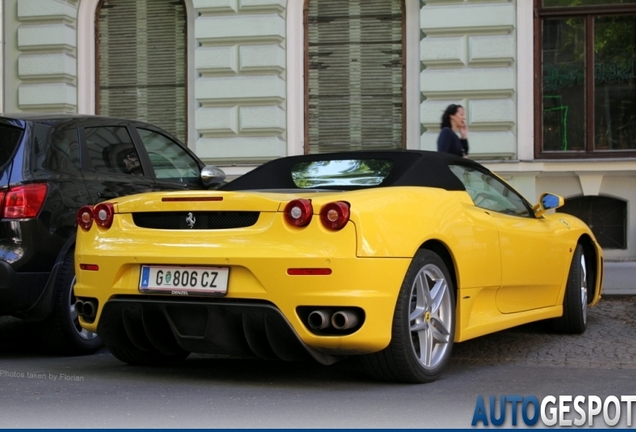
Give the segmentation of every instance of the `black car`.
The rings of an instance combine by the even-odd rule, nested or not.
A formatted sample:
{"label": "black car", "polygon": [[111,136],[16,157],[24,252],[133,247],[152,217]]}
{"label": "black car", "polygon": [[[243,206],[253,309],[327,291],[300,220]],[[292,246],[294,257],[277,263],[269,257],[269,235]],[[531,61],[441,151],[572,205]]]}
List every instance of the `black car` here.
{"label": "black car", "polygon": [[0,114],[0,315],[10,315],[27,320],[40,322],[42,341],[53,352],[64,355],[90,354],[100,348],[101,342],[95,334],[83,330],[78,322],[73,291],[75,278],[74,255],[77,210],[82,206],[125,195],[148,191],[215,188],[224,181],[224,172],[215,167],[207,166],[188,148],[162,129],[144,122],[97,116],[60,114]]}

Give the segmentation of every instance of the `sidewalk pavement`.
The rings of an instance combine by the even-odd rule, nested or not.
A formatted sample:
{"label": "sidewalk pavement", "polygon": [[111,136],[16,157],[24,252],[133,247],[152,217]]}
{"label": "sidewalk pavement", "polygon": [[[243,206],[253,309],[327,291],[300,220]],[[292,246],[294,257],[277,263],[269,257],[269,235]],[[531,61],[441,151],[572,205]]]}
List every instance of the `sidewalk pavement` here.
{"label": "sidewalk pavement", "polygon": [[602,295],[636,295],[636,261],[606,261],[604,264],[604,280],[602,292]]}

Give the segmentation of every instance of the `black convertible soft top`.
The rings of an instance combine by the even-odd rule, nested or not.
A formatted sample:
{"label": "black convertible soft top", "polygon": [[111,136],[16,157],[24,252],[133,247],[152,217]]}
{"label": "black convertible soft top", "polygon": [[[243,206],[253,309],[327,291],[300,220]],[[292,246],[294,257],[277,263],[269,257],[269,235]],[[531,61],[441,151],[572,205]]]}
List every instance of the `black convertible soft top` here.
{"label": "black convertible soft top", "polygon": [[[393,161],[393,167],[390,172],[382,182],[374,187],[400,186],[419,186],[440,188],[448,190],[465,190],[464,186],[449,168],[449,165],[460,165],[469,166],[483,172],[489,172],[486,168],[474,161],[449,154],[431,151],[405,150],[389,150],[385,151],[355,151],[302,155],[279,158],[268,162],[228,183],[219,189],[224,190],[285,189],[299,189],[292,178],[292,168],[299,163],[332,160],[350,160],[381,159]],[[347,190],[360,188],[360,186],[334,187]]]}

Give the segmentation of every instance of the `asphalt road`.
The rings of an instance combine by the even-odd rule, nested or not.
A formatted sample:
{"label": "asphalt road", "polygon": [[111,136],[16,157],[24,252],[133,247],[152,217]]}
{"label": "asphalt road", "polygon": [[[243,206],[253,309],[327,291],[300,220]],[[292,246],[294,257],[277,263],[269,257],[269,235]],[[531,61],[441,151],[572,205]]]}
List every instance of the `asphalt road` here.
{"label": "asphalt road", "polygon": [[[375,382],[360,371],[355,361],[346,361],[327,367],[312,363],[267,362],[248,359],[220,359],[194,354],[180,368],[149,368],[128,366],[118,361],[105,349],[92,356],[69,358],[52,357],[41,351],[33,341],[33,328],[14,319],[0,318],[0,428],[102,428],[139,427],[164,428],[410,428],[471,427],[477,399],[514,394],[542,398],[547,395],[636,395],[636,296],[607,296],[589,312],[588,329],[584,335],[552,335],[540,324],[531,324],[455,345],[450,365],[439,381],[422,385],[409,385]],[[597,420],[595,426],[606,426]]]}

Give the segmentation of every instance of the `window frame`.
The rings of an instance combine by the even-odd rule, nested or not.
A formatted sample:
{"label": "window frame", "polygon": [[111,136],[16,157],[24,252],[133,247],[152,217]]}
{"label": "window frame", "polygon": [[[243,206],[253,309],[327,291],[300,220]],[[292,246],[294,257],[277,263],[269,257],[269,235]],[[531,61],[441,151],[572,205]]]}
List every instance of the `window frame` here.
{"label": "window frame", "polygon": [[[79,133],[76,127],[60,127],[55,129],[51,135],[50,144],[48,151],[46,163],[49,170],[63,173],[76,175],[81,177],[82,168],[81,157],[81,145]],[[60,145],[66,142],[70,143],[68,148],[64,148]],[[65,169],[60,168],[65,160],[68,164]]]}
{"label": "window frame", "polygon": [[[154,180],[154,171],[149,170],[149,163],[144,159],[148,156],[142,153],[138,144],[135,140],[136,139],[130,126],[123,124],[91,124],[83,126],[78,129],[80,139],[83,143],[85,150],[85,156],[81,156],[82,162],[82,170],[91,172],[101,176],[113,176],[129,178],[130,176],[141,177],[151,180]],[[124,129],[130,139],[129,143],[136,154],[139,163],[140,173],[125,172],[121,170],[106,170],[100,169],[95,165],[92,152],[90,146],[90,136],[89,129],[117,129]],[[128,144],[122,142],[116,145]]]}
{"label": "window frame", "polygon": [[[310,154],[310,150],[309,97],[309,3],[313,0],[303,0],[303,83],[304,87],[303,104],[303,125],[304,127],[303,154]],[[400,0],[401,6],[401,22],[402,54],[401,58],[402,80],[402,121],[401,130],[402,138],[401,149],[407,149],[407,69],[407,35],[406,0]],[[362,4],[364,0],[358,0]]]}
{"label": "window frame", "polygon": [[[134,128],[137,137],[149,162],[156,180],[169,182],[184,183],[192,185],[197,185],[200,183],[201,167],[199,160],[188,151],[187,147],[174,138],[153,128],[138,125]],[[155,153],[150,151],[149,144],[145,139],[144,135],[141,131],[152,133],[164,140],[172,148],[177,148],[181,154],[179,158],[174,159],[170,156],[164,156],[166,160],[173,164],[176,170],[185,169],[180,166],[174,165],[174,160],[179,160],[187,164],[189,169],[196,171],[193,176],[167,177],[163,177],[157,169],[151,157],[151,153]],[[192,168],[196,165],[196,169]]]}
{"label": "window frame", "polygon": [[[185,128],[183,132],[184,136],[178,138],[183,142],[187,142],[192,133],[190,123],[190,118],[194,116],[190,106],[190,101],[193,96],[190,92],[192,88],[190,84],[191,64],[191,58],[194,57],[190,47],[190,34],[192,33],[190,17],[191,13],[189,8],[192,4],[186,0],[173,0],[173,3],[181,3],[184,13],[184,25],[185,31],[183,35],[184,43],[184,57],[183,61],[184,75],[184,93],[183,100],[184,106],[183,111]],[[96,115],[103,115],[100,111],[101,106],[100,93],[101,78],[100,75],[100,47],[101,43],[100,38],[101,23],[100,16],[104,3],[108,0],[89,0],[95,2],[93,16],[92,41],[93,47],[91,62],[92,70],[95,81],[92,84],[91,110]],[[135,118],[139,120],[147,121],[164,129],[169,130],[170,126],[155,120],[146,118]],[[110,114],[107,116],[120,117],[120,114]]]}
{"label": "window frame", "polygon": [[[542,0],[534,0],[534,48],[534,136],[534,153],[536,159],[578,159],[601,158],[620,158],[627,157],[636,158],[636,150],[594,150],[595,133],[594,110],[594,34],[593,30],[595,17],[632,13],[636,14],[636,3],[624,4],[551,7],[541,6]],[[565,18],[568,17],[581,17],[585,19],[584,96],[585,151],[543,151],[543,79],[542,46],[543,37],[542,28],[542,20],[549,18]]]}
{"label": "window frame", "polygon": [[[566,199],[564,206],[556,209],[557,214],[562,213],[573,215],[585,222],[590,228],[594,234],[599,245],[605,250],[628,250],[629,239],[628,230],[629,232],[628,203],[626,200],[606,195],[578,195]],[[599,218],[606,220],[608,214],[616,215],[619,210],[621,234],[619,239],[614,238],[610,230],[605,234],[606,226],[603,224],[596,224],[594,219]],[[601,212],[606,211],[608,212],[599,216],[599,208],[602,208]],[[608,241],[614,241],[613,245],[608,244]]]}
{"label": "window frame", "polygon": [[[459,163],[453,163],[449,165],[450,171],[456,176],[464,186],[472,201],[475,207],[500,214],[527,219],[536,219],[533,207],[525,198],[510,185],[496,175],[492,173],[474,166],[470,166]],[[490,194],[508,202],[520,211],[522,207],[526,214],[512,213],[508,211],[498,209],[494,206],[490,206],[475,202],[475,198],[471,193],[468,186],[465,182],[465,179],[461,176],[452,168],[457,167],[469,174],[475,172],[480,173],[483,179],[488,177],[489,181],[482,181],[496,192]],[[517,199],[520,203],[521,207],[517,206],[514,202],[507,198],[506,194],[497,190],[495,184],[500,186],[509,194]],[[482,193],[477,193],[477,197]]]}

